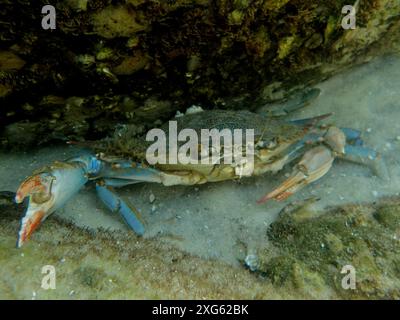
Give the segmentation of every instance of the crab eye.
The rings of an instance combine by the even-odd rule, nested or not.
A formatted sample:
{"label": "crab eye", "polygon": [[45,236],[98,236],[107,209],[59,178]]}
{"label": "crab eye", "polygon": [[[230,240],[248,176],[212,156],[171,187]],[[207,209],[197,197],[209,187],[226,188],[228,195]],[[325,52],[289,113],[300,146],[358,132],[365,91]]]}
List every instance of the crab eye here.
{"label": "crab eye", "polygon": [[278,144],[276,140],[277,139],[273,139],[270,141],[269,142],[267,146],[267,149],[271,149],[271,150],[276,148]]}
{"label": "crab eye", "polygon": [[259,141],[257,144],[258,147],[262,149],[266,149],[271,150],[275,149],[278,145],[277,140],[274,138],[268,141]]}

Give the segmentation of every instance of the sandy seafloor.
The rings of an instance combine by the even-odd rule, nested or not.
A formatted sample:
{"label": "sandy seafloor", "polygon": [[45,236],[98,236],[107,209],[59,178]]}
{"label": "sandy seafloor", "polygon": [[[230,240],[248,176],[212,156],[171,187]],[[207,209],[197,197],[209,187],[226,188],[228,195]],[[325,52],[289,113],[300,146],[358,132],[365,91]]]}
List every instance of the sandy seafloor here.
{"label": "sandy seafloor", "polygon": [[[332,78],[316,86],[322,90],[320,97],[307,107],[290,115],[292,119],[308,117],[331,112],[335,113],[327,122],[346,127],[362,130],[365,143],[381,153],[386,164],[390,179],[384,180],[373,175],[367,167],[342,161],[336,161],[329,173],[323,178],[284,202],[279,203],[271,201],[261,205],[256,204],[256,200],[279,184],[285,177],[285,172],[290,172],[290,168],[277,175],[266,175],[253,178],[244,178],[240,181],[231,181],[195,186],[185,186],[167,187],[155,184],[141,184],[120,189],[120,193],[129,198],[141,212],[147,224],[145,238],[158,238],[162,241],[171,243],[186,252],[205,258],[215,258],[234,265],[239,265],[239,259],[251,252],[258,244],[266,241],[266,227],[274,220],[281,209],[291,201],[316,196],[321,199],[317,205],[321,208],[338,204],[376,201],[379,197],[389,195],[398,195],[400,189],[400,58],[392,56],[380,58]],[[0,190],[15,191],[19,183],[34,170],[55,160],[63,160],[76,153],[76,148],[68,146],[48,147],[27,153],[0,153]],[[89,185],[82,190],[62,209],[55,214],[80,226],[115,229],[131,232],[118,215],[108,212],[96,196],[93,187]],[[155,195],[155,201],[150,203],[150,194]]]}

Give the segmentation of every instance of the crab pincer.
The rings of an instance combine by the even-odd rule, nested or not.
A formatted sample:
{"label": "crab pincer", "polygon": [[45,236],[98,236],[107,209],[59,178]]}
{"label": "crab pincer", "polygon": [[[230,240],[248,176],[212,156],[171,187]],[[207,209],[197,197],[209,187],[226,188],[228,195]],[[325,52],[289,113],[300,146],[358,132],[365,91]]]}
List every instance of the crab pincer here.
{"label": "crab pincer", "polygon": [[271,192],[262,197],[257,203],[261,204],[271,199],[274,199],[280,201],[284,200],[310,183],[317,180],[326,174],[330,169],[334,160],[333,152],[328,148],[324,146],[318,146],[306,152],[301,160],[296,167],[292,175],[279,186]]}
{"label": "crab pincer", "polygon": [[82,167],[79,162],[69,163],[56,162],[52,166],[46,167],[38,171],[21,183],[16,193],[15,200],[17,204],[23,202],[25,198],[29,199],[28,206],[25,215],[22,219],[17,242],[17,247],[21,247],[44,220],[52,213],[65,204],[88,180]]}
{"label": "crab pincer", "polygon": [[[379,176],[384,177],[385,169],[384,163],[377,152],[372,149],[358,145],[352,145],[361,141],[358,131],[346,128],[340,129],[331,125],[322,136],[316,139],[314,137],[314,143],[317,142],[321,145],[316,146],[305,152],[301,160],[295,167],[294,171],[291,176],[275,189],[257,201],[260,205],[271,199],[282,201],[309,184],[323,177],[331,168],[336,157],[355,162],[369,165]],[[304,140],[299,142],[301,146],[305,141]],[[305,137],[312,137],[311,134]]]}

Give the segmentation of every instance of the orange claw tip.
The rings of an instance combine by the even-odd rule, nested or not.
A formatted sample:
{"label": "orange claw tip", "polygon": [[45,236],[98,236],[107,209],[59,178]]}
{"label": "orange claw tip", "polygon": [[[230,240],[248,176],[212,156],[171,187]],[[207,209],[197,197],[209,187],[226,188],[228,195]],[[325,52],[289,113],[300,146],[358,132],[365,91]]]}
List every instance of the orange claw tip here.
{"label": "orange claw tip", "polygon": [[23,218],[21,228],[19,232],[19,235],[17,243],[17,247],[20,248],[30,237],[40,224],[46,212],[42,211],[36,211],[32,216]]}
{"label": "orange claw tip", "polygon": [[281,201],[285,200],[293,194],[290,192],[281,192],[283,193],[273,196],[272,196],[269,194],[268,194],[257,201],[257,204],[262,204],[270,200],[270,199],[274,199],[277,201]]}
{"label": "orange claw tip", "polygon": [[22,202],[24,200],[25,196],[23,193],[18,190],[15,196],[15,202],[18,204]]}
{"label": "orange claw tip", "polygon": [[268,195],[270,194],[268,194],[266,195],[257,201],[257,204],[262,204],[266,202],[272,198]]}
{"label": "orange claw tip", "polygon": [[274,199],[278,201],[282,201],[285,200],[293,194],[293,193],[288,191],[284,191],[281,193],[276,195],[276,194],[274,195],[270,193],[266,195],[257,201],[258,204],[262,204],[266,202],[271,199]]}

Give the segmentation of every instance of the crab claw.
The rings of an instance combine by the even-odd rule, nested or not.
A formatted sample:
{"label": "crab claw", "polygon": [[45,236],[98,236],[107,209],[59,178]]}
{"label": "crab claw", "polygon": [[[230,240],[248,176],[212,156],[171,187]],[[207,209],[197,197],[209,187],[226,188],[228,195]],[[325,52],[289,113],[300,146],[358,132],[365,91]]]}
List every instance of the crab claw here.
{"label": "crab claw", "polygon": [[332,151],[328,148],[324,146],[318,146],[305,153],[302,159],[298,164],[294,173],[277,188],[260,199],[257,203],[261,204],[271,199],[274,199],[278,201],[284,200],[294,193],[310,183],[322,177],[328,172],[332,165],[334,158]]}
{"label": "crab claw", "polygon": [[28,177],[20,186],[16,192],[15,201],[19,203],[23,202],[25,198],[29,197],[29,201],[27,209],[24,216],[21,221],[17,244],[18,249],[23,245],[42,222],[52,213],[66,203],[88,180],[87,176],[83,167],[79,162],[64,163],[62,162],[55,162],[52,166],[44,168],[32,176]]}

